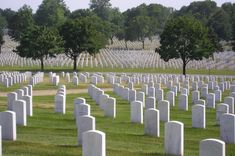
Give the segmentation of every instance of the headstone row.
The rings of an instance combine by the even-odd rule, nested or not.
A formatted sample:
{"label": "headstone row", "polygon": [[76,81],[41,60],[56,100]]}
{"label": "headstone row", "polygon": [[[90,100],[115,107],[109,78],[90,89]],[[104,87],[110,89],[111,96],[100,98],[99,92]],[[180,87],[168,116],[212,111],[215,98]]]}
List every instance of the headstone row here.
{"label": "headstone row", "polygon": [[66,112],[66,87],[65,85],[61,85],[61,87],[60,85],[55,96],[55,112],[58,113],[65,114]]}

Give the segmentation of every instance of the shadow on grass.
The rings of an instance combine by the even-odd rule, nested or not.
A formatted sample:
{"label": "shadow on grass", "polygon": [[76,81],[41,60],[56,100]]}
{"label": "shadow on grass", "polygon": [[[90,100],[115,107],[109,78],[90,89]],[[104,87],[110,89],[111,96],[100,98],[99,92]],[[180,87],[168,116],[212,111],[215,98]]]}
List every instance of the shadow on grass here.
{"label": "shadow on grass", "polygon": [[149,154],[145,153],[146,155],[147,156],[168,156],[166,154],[160,153],[147,153]]}
{"label": "shadow on grass", "polygon": [[58,147],[69,148],[79,148],[80,147],[81,148],[83,146],[79,145],[58,145]]}

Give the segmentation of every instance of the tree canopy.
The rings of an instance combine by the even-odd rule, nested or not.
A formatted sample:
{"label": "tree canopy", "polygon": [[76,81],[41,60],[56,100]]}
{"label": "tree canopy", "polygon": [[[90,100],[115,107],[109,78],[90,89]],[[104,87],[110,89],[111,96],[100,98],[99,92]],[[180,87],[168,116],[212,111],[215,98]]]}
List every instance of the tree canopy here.
{"label": "tree canopy", "polygon": [[4,44],[3,34],[4,36],[3,32],[3,29],[6,28],[7,24],[7,22],[5,18],[5,16],[4,18],[1,14],[0,17],[0,54],[1,52],[2,45]]}
{"label": "tree canopy", "polygon": [[127,28],[127,39],[131,41],[133,41],[137,40],[142,42],[142,47],[144,50],[145,46],[144,44],[145,42],[145,38],[149,38],[154,35],[150,28],[151,22],[150,18],[147,16],[135,16],[130,22],[128,27]]}
{"label": "tree canopy", "polygon": [[[143,4],[135,8],[129,9],[123,13],[125,18],[125,26],[128,26],[130,21],[132,21],[132,19],[138,16],[143,16],[151,18],[151,22],[149,26],[151,33],[152,31],[154,35],[159,34],[162,32],[164,27],[167,20],[171,14],[173,10],[172,8],[168,8],[163,6],[159,4],[151,4],[149,5]],[[146,20],[148,20],[147,18]]]}
{"label": "tree canopy", "polygon": [[180,10],[175,12],[174,15],[176,17],[181,16],[185,16],[185,15],[194,17],[206,26],[209,27],[210,31],[214,32],[219,39],[220,40],[225,40],[227,41],[232,39],[232,29],[234,29],[235,24],[235,4],[233,3],[225,3],[220,7],[218,7],[215,1],[209,0],[204,0],[206,1],[202,1],[192,2],[189,6],[185,6],[180,9]]}
{"label": "tree canopy", "polygon": [[97,16],[104,20],[109,20],[109,12],[111,8],[111,5],[110,0],[90,0],[90,9],[95,12]]}
{"label": "tree canopy", "polygon": [[17,13],[9,8],[5,9],[4,10],[0,9],[0,13],[4,18],[5,16],[5,18],[7,22],[7,24],[9,24],[12,18],[12,17]]}
{"label": "tree canopy", "polygon": [[35,20],[37,24],[42,26],[57,27],[61,26],[66,20],[67,17],[65,17],[69,14],[69,10],[68,10],[66,5],[63,0],[43,0],[42,4],[41,4],[36,12],[35,16]]}
{"label": "tree canopy", "polygon": [[18,11],[11,19],[8,27],[11,29],[11,33],[9,33],[12,38],[18,41],[19,41],[20,38],[23,32],[29,27],[33,25],[34,25],[33,15],[32,10],[30,7],[31,6],[24,5],[23,7],[18,10]]}
{"label": "tree canopy", "polygon": [[35,60],[40,60],[41,64],[41,70],[44,70],[44,59],[48,57],[55,57],[57,53],[58,54],[62,52],[63,52],[63,41],[58,32],[56,29],[50,28],[43,26],[37,26],[33,25],[35,26],[28,27],[22,35],[19,46],[16,47],[16,50],[14,50],[18,55],[22,57],[31,58]]}
{"label": "tree canopy", "polygon": [[190,3],[190,4],[191,5],[182,7],[179,11],[175,12],[175,15],[178,16],[192,16],[201,22],[205,25],[206,25],[209,19],[214,13],[218,8],[216,2],[215,2],[211,0],[206,0],[204,1],[198,1]]}
{"label": "tree canopy", "polygon": [[231,40],[232,36],[232,25],[230,23],[229,15],[222,9],[220,9],[212,15],[208,22],[208,24],[209,28],[213,29],[213,30],[218,36],[221,40]]}
{"label": "tree canopy", "polygon": [[96,16],[96,14],[89,9],[80,9],[73,11],[70,15],[70,17],[69,15],[70,19],[78,19],[83,17],[87,17]]}
{"label": "tree canopy", "polygon": [[65,42],[64,44],[65,50],[65,54],[74,61],[74,70],[78,69],[77,68],[77,59],[80,54],[84,52],[86,52],[90,54],[95,56],[96,53],[98,53],[100,49],[105,47],[107,40],[106,36],[101,32],[97,30],[97,27],[98,23],[94,22],[92,17],[84,17],[83,18],[72,20],[68,20],[60,29],[60,33],[63,38]]}
{"label": "tree canopy", "polygon": [[161,58],[167,61],[174,58],[178,58],[182,59],[183,65],[183,74],[186,75],[186,65],[192,60],[201,60],[201,59],[210,57],[216,50],[216,49],[211,41],[208,36],[208,31],[206,27],[197,20],[189,17],[184,16],[180,16],[182,17],[175,18],[168,21],[163,32],[160,36],[161,37],[160,44],[161,44],[160,48],[157,48],[156,51],[160,54]]}

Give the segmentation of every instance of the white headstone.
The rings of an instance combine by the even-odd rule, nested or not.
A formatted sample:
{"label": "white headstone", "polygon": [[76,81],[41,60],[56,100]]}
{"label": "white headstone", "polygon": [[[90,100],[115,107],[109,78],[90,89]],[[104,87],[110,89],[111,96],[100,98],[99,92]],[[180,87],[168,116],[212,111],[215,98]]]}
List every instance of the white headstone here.
{"label": "white headstone", "polygon": [[0,156],[2,156],[2,126],[0,124]]}
{"label": "white headstone", "polygon": [[167,94],[166,100],[169,101],[170,105],[171,106],[175,106],[175,93],[173,91],[169,91]]}
{"label": "white headstone", "polygon": [[234,101],[233,97],[225,97],[224,99],[224,103],[228,104],[229,106],[229,113],[234,114]]}
{"label": "white headstone", "polygon": [[202,87],[201,90],[201,96],[205,98],[206,98],[206,97],[208,93],[208,87]]}
{"label": "white headstone", "polygon": [[105,116],[112,117],[112,118],[116,118],[116,99],[114,98],[109,97],[107,100],[107,102],[105,106],[104,107]]}
{"label": "white headstone", "polygon": [[74,85],[78,85],[79,84],[79,80],[77,76],[74,76],[73,81]]}
{"label": "white headstone", "polygon": [[156,89],[155,92],[156,96],[155,96],[157,101],[159,101],[164,100],[163,96],[164,98],[164,93],[162,89]]}
{"label": "white headstone", "polygon": [[153,87],[149,87],[148,92],[148,96],[151,97],[155,97],[155,88]]}
{"label": "white headstone", "polygon": [[228,143],[235,144],[235,115],[233,114],[223,114],[220,119],[220,136],[221,140],[222,140],[226,143]]}
{"label": "white headstone", "polygon": [[196,104],[198,105],[194,105],[192,108],[192,127],[195,128],[201,128],[205,129],[206,127],[206,110],[204,105],[202,105]]}
{"label": "white headstone", "polygon": [[82,145],[82,134],[87,131],[91,130],[95,130],[95,118],[91,116],[85,115],[78,118],[78,126],[77,124],[78,128],[78,145]]}
{"label": "white headstone", "polygon": [[183,123],[176,121],[171,121],[166,123],[165,122],[165,127],[164,142],[165,154],[168,154],[182,156],[184,155],[184,127]]}
{"label": "white headstone", "polygon": [[62,95],[59,94],[55,96],[55,112],[65,114],[66,110],[65,97],[66,96]]}
{"label": "white headstone", "polygon": [[155,97],[147,97],[146,100],[145,108],[146,110],[152,108],[154,108],[155,110],[156,106],[156,101]]}
{"label": "white headstone", "polygon": [[170,106],[169,101],[163,100],[161,101],[159,101],[158,104],[158,108],[160,115],[160,121],[168,122],[170,119]]}
{"label": "white headstone", "polygon": [[152,136],[154,136],[159,137],[160,135],[160,128],[159,115],[159,111],[156,109],[151,108],[151,109],[146,110],[145,113],[145,119],[144,126],[145,134]]}
{"label": "white headstone", "polygon": [[144,108],[145,106],[145,93],[143,92],[137,92],[136,95],[136,101],[141,101],[143,105]]}
{"label": "white headstone", "polygon": [[188,96],[183,94],[179,96],[179,105],[178,106],[180,110],[186,110],[187,112],[188,108]]}
{"label": "white headstone", "polygon": [[89,117],[90,113],[90,105],[82,103],[81,104],[77,104],[75,108],[76,110],[76,115],[75,120],[76,118],[77,125],[78,127],[78,121],[79,117],[86,115],[88,115]]}
{"label": "white headstone", "polygon": [[99,100],[99,105],[102,110],[104,110],[107,103],[107,99],[109,98],[109,95],[105,94],[101,94],[103,95],[100,95]]}
{"label": "white headstone", "polygon": [[196,90],[192,92],[192,101],[194,105],[196,101],[200,99],[200,95],[199,91]]}
{"label": "white headstone", "polygon": [[229,106],[226,104],[222,103],[217,105],[216,114],[216,121],[219,126],[220,124],[220,119],[223,114],[225,114],[229,113]]}
{"label": "white headstone", "polygon": [[7,111],[3,112],[0,112],[0,124],[2,128],[2,139],[5,140],[16,140],[16,116],[15,112],[11,111]]}
{"label": "white headstone", "polygon": [[131,102],[136,101],[136,90],[129,90],[129,101]]}
{"label": "white headstone", "polygon": [[7,95],[8,99],[8,110],[12,110],[12,109],[13,105],[12,107],[14,100],[15,102],[18,98],[17,97],[17,93],[13,92],[12,92]]}
{"label": "white headstone", "polygon": [[32,98],[32,97],[27,95],[25,96],[24,96],[20,99],[23,99],[25,101],[26,105],[26,112],[28,116],[32,116],[33,115],[33,111]]}
{"label": "white headstone", "polygon": [[143,124],[143,106],[142,102],[138,101],[134,101],[132,102],[131,103],[131,122]]}
{"label": "white headstone", "polygon": [[217,102],[221,102],[222,100],[222,95],[221,90],[216,90],[215,92],[214,90],[215,96],[215,101]]}
{"label": "white headstone", "polygon": [[215,94],[213,93],[209,93],[208,95],[207,93],[206,103],[206,107],[209,108],[215,108]]}
{"label": "white headstone", "polygon": [[74,119],[76,116],[77,112],[77,108],[76,107],[78,106],[75,106],[83,103],[84,105],[86,102],[87,101],[83,98],[76,98],[74,101]]}
{"label": "white headstone", "polygon": [[106,156],[106,140],[105,133],[104,133],[100,131],[95,130],[91,130],[83,133],[82,144],[82,156]]}
{"label": "white headstone", "polygon": [[15,102],[14,100],[13,107],[12,111],[14,111],[16,115],[16,124],[19,125],[25,126],[27,125],[27,121],[26,106],[26,102],[22,100],[16,100]]}
{"label": "white headstone", "polygon": [[200,141],[200,156],[225,156],[226,154],[225,142],[222,141],[217,139],[207,139]]}
{"label": "white headstone", "polygon": [[28,95],[32,97],[33,95],[32,85],[28,85],[27,88],[28,86]]}

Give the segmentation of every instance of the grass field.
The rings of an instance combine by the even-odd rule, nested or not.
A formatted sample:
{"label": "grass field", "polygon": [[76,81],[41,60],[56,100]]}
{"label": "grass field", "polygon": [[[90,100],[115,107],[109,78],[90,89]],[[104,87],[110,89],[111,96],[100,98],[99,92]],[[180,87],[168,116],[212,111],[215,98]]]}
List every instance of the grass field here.
{"label": "grass field", "polygon": [[[152,68],[144,68],[146,69],[140,68],[94,68],[86,67],[84,68],[78,68],[77,72],[118,72],[122,73],[125,72],[144,73],[161,73],[178,74],[182,74],[182,69],[174,69],[170,68],[164,69],[160,68],[156,69]],[[213,69],[209,71],[210,70],[202,69],[197,70],[195,69],[188,69],[187,72],[187,74],[196,74],[215,75],[235,75],[235,71],[233,70],[224,70],[226,69],[220,70],[215,70]],[[8,66],[0,67],[0,71],[34,71],[32,72],[40,71],[40,68],[35,66],[31,67],[24,67],[14,66],[15,67]],[[51,72],[49,71],[58,72],[65,71],[69,72],[73,72],[72,67],[45,67],[45,72]]]}
{"label": "grass field", "polygon": [[[59,87],[51,84],[53,83],[50,83],[48,74],[45,74],[44,77],[44,81],[39,84],[41,85],[35,85],[34,90],[57,90],[58,88]],[[60,83],[58,84],[64,84],[66,85],[66,89],[84,89],[88,87],[89,83],[79,83],[79,85],[77,86],[72,83],[74,82],[67,83],[65,80],[65,78],[60,77]],[[25,86],[29,84],[27,80],[26,82],[19,84],[15,84],[8,88],[7,88],[2,84],[0,82],[0,93],[3,92],[11,92],[21,88],[21,87]],[[112,87],[111,86],[110,84],[97,84],[97,87],[108,88]],[[72,78],[71,76],[71,80],[72,82]]]}
{"label": "grass field", "polygon": [[[105,118],[102,111],[87,94],[73,94],[67,95],[67,100],[66,115],[62,115],[54,113],[54,96],[34,96],[33,99],[34,112],[33,117],[28,117],[28,125],[25,127],[17,126],[17,141],[3,141],[3,155],[8,156],[16,155],[29,156],[75,156],[82,155],[82,148],[77,146],[77,132],[74,119],[73,118],[73,100],[78,97],[83,97],[86,99],[87,103],[91,105],[91,115],[96,118],[96,129],[106,133],[106,140],[107,156],[159,156],[164,155],[164,123],[161,122],[160,127],[160,138],[156,138],[144,135],[144,129],[143,125],[130,123],[130,106],[128,102],[115,95],[113,92],[105,92],[116,99],[117,99],[117,119]],[[191,94],[189,97],[189,111],[179,111],[177,106],[178,98],[176,98],[176,106],[171,108],[171,120],[176,120],[184,123],[185,137],[185,156],[199,156],[199,140],[210,138],[219,138],[219,127],[215,123],[215,109],[206,109],[206,130],[191,128]],[[226,147],[226,156],[235,156],[235,145],[227,144]],[[0,110],[2,111],[6,110],[6,97],[0,97]],[[223,97],[227,96],[230,92],[224,92]]]}

